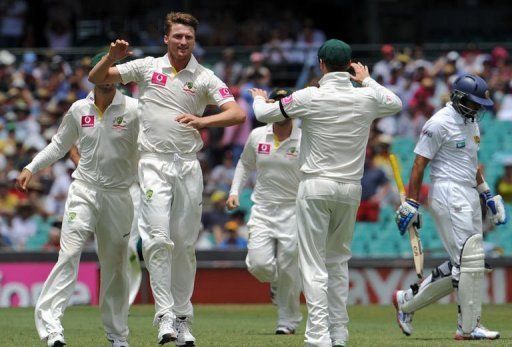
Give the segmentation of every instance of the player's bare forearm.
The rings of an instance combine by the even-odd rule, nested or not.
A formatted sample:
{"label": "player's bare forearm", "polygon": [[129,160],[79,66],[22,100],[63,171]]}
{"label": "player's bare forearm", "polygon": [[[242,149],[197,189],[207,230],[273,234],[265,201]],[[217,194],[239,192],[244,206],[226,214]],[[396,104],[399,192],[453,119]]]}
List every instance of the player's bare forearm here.
{"label": "player's bare forearm", "polygon": [[419,197],[422,183],[425,169],[429,162],[429,159],[419,155],[417,155],[414,162],[412,170],[409,184],[409,188],[408,197],[417,201],[419,201]]}
{"label": "player's bare forearm", "polygon": [[117,68],[112,66],[115,62],[123,59],[128,56],[132,55],[132,52],[128,51],[129,43],[123,40],[117,40],[111,43],[109,52],[103,56],[99,62],[93,67],[89,74],[89,82],[99,85],[104,84],[118,83],[122,82],[121,76]]}
{"label": "player's bare forearm", "polygon": [[244,123],[246,119],[246,114],[239,105],[235,102],[229,102],[221,106],[222,112],[211,116],[203,117],[204,127],[225,127]]}
{"label": "player's bare forearm", "polygon": [[482,173],[480,168],[477,169],[476,178],[477,186],[481,184],[485,181]]}

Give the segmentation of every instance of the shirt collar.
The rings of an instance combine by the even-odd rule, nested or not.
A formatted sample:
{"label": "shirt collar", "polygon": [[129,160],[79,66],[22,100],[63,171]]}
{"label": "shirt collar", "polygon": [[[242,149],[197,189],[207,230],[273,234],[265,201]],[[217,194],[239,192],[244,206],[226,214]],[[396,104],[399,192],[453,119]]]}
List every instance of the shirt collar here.
{"label": "shirt collar", "polygon": [[447,111],[448,109],[448,114],[453,118],[456,124],[464,124],[465,122],[464,117],[458,113],[455,109],[452,104],[452,102],[447,102],[446,105]]}
{"label": "shirt collar", "polygon": [[344,86],[348,86],[352,87],[352,84],[350,78],[350,74],[347,72],[331,72],[327,73],[320,79],[319,84],[321,86],[333,84],[338,84]]}
{"label": "shirt collar", "polygon": [[[187,65],[183,70],[186,70],[194,74],[199,64],[193,54],[191,57]],[[166,54],[160,58],[163,60],[164,66],[162,67],[173,67],[168,56],[168,54]]]}
{"label": "shirt collar", "polygon": [[[117,105],[122,104],[123,100],[123,95],[120,91],[116,89],[116,92],[113,99],[111,103],[111,105]],[[86,100],[92,104],[94,104],[95,101],[94,90],[93,90],[87,95]]]}

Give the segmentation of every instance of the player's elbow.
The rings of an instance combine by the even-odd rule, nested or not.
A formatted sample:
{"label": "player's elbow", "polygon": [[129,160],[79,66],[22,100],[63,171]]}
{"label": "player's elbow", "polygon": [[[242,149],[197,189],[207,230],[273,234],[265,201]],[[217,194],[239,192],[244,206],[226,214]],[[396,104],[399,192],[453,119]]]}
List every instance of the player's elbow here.
{"label": "player's elbow", "polygon": [[243,111],[239,106],[234,115],[234,119],[236,123],[237,124],[241,124],[245,122],[247,118],[246,112]]}
{"label": "player's elbow", "polygon": [[100,84],[101,81],[100,80],[96,75],[91,72],[93,71],[91,71],[88,76],[88,81],[93,84]]}

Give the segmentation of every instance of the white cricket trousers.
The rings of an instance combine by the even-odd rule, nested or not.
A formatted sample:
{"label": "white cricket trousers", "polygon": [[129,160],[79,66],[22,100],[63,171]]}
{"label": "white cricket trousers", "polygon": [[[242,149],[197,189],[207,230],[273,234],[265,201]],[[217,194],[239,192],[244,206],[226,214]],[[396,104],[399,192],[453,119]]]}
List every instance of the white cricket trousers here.
{"label": "white cricket trousers", "polygon": [[195,243],[198,237],[201,219],[203,182],[201,168],[195,154],[170,154],[142,153],[139,163],[139,175],[141,190],[141,198],[139,224],[139,230],[142,241],[144,260],[150,274],[150,282],[155,302],[155,314],[153,323],[156,325],[160,316],[164,315],[193,317],[193,308],[190,300],[192,295],[196,270]]}
{"label": "white cricket trousers", "polygon": [[128,317],[128,290],[127,259],[128,243],[133,215],[133,205],[128,189],[102,189],[76,179],[70,186],[65,208],[60,240],[60,250],[58,260],[44,284],[35,308],[35,320],[38,333],[41,339],[45,339],[50,333],[64,331],[60,321],[73,292],[77,277],[79,262],[82,248],[94,232],[96,236],[101,275],[100,295],[99,299],[102,321],[108,338],[115,339],[122,339],[127,337],[129,332],[127,321]]}
{"label": "white cricket trousers", "polygon": [[246,258],[246,262],[249,272],[262,282],[272,282],[277,284],[276,300],[278,308],[278,327],[285,327],[295,330],[302,319],[300,308],[300,302],[301,282],[299,277],[298,262],[296,210],[295,202],[290,204],[257,204],[252,207],[250,220],[247,224],[249,231],[248,253]]}
{"label": "white cricket trousers", "polygon": [[452,278],[458,281],[460,276],[460,258],[462,249],[466,240],[473,235],[478,234],[482,234],[482,219],[479,195],[476,189],[468,185],[463,185],[449,181],[436,181],[432,186],[429,196],[429,202],[436,224],[437,230],[445,248],[449,255],[453,265],[452,270]]}
{"label": "white cricket trousers", "polygon": [[333,340],[348,341],[348,314],[346,308],[349,288],[348,261],[351,256],[350,244],[352,240],[356,217],[361,195],[361,184],[344,183],[318,178],[305,178],[300,182],[297,199],[297,212],[299,259],[299,267],[303,281],[303,289],[308,309],[308,317],[305,336],[305,346],[326,347],[331,347]]}

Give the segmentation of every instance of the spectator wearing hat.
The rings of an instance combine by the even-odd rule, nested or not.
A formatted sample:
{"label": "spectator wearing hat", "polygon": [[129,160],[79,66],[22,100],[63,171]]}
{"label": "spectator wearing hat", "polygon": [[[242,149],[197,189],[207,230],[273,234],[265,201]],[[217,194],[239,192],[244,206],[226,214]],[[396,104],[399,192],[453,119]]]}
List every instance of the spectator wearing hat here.
{"label": "spectator wearing hat", "polygon": [[389,44],[384,44],[381,48],[380,52],[383,59],[380,60],[373,66],[372,77],[377,80],[380,79],[384,85],[388,85],[391,81],[391,74],[393,66],[393,63],[395,55],[394,47]]}

